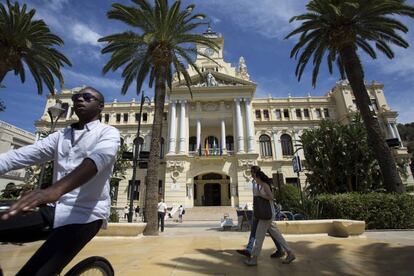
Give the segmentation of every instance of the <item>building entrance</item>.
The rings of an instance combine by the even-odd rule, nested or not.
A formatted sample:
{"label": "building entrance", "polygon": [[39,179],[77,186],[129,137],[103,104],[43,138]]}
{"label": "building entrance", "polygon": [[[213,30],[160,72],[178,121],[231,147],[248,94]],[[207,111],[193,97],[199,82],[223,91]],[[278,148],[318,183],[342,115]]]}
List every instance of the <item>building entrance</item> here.
{"label": "building entrance", "polygon": [[230,177],[224,174],[210,173],[206,173],[194,177],[194,183],[193,190],[194,206],[231,206],[230,181]]}
{"label": "building entrance", "polygon": [[219,183],[209,183],[204,185],[204,205],[207,206],[221,206],[221,187]]}

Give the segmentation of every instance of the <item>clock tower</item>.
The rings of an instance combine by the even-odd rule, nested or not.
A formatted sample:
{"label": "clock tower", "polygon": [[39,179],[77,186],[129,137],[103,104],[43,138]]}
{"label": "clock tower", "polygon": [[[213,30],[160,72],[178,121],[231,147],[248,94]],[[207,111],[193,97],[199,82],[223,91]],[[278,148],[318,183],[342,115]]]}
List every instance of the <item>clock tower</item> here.
{"label": "clock tower", "polygon": [[[223,60],[223,52],[224,40],[221,34],[213,31],[211,26],[210,23],[206,31],[206,32],[203,33],[203,35],[215,41],[215,42],[219,47],[218,51],[216,51],[210,48],[203,45],[197,45],[197,50],[215,60],[219,59]],[[204,56],[198,55],[196,60],[201,59],[207,60]]]}

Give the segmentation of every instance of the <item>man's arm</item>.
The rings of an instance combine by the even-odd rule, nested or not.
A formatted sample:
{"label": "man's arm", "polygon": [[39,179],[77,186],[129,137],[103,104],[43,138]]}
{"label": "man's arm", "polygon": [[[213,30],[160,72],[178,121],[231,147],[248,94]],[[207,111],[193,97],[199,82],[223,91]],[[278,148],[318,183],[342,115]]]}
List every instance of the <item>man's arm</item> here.
{"label": "man's arm", "polygon": [[0,175],[1,175],[11,170],[14,170],[38,164],[40,164],[53,159],[57,143],[60,135],[60,131],[53,133],[43,139],[38,141],[31,145],[25,146],[18,149],[12,150],[3,154],[0,154]]}
{"label": "man's arm", "polygon": [[17,214],[22,211],[28,211],[42,204],[48,203],[55,202],[63,195],[82,185],[87,182],[95,176],[98,171],[94,161],[86,157],[81,164],[70,173],[46,189],[37,189],[29,192],[19,199],[16,203],[12,205],[8,212],[0,218],[5,219]]}

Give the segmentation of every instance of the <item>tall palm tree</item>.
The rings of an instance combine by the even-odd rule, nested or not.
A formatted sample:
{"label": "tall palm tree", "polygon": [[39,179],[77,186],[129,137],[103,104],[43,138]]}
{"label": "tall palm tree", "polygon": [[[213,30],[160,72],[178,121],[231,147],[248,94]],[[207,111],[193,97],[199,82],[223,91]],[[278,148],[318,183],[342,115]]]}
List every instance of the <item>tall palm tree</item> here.
{"label": "tall palm tree", "polygon": [[190,5],[181,10],[181,1],[177,0],[169,7],[168,0],[154,0],[154,6],[146,0],[132,0],[133,6],[127,6],[117,3],[113,4],[111,9],[107,14],[108,18],[118,20],[125,23],[134,29],[128,31],[107,36],[98,40],[102,42],[107,42],[106,48],[102,49],[102,54],[111,53],[111,57],[103,69],[104,74],[110,70],[114,71],[123,66],[122,76],[124,80],[121,93],[125,94],[132,82],[136,81],[136,93],[140,93],[144,81],[149,75],[149,86],[152,87],[155,81],[155,107],[148,169],[147,174],[146,205],[146,211],[148,222],[144,234],[151,235],[158,235],[157,222],[158,182],[158,173],[162,124],[166,91],[166,87],[171,87],[173,73],[177,74],[179,79],[183,78],[190,89],[191,79],[185,68],[185,63],[194,68],[200,75],[201,73],[194,63],[194,56],[198,54],[207,57],[202,53],[198,52],[194,44],[197,43],[217,50],[218,46],[207,37],[191,32],[204,23],[199,20],[206,18],[203,14],[193,14],[194,5]]}
{"label": "tall palm tree", "polygon": [[33,20],[36,11],[35,9],[27,10],[26,4],[20,6],[17,1],[13,5],[7,0],[7,5],[0,3],[0,84],[3,80],[9,71],[14,71],[14,74],[20,76],[21,82],[25,83],[25,72],[24,63],[28,67],[37,85],[38,94],[41,94],[43,90],[43,82],[52,94],[54,93],[54,76],[58,79],[62,87],[64,80],[60,70],[65,64],[71,66],[70,61],[61,53],[54,48],[54,46],[62,46],[64,43],[62,39],[52,33],[46,23],[42,20]]}
{"label": "tall palm tree", "polygon": [[334,61],[338,65],[342,80],[347,77],[355,97],[356,103],[367,130],[369,144],[372,149],[379,164],[386,189],[391,192],[403,192],[404,188],[396,166],[395,161],[382,133],[378,123],[370,109],[371,102],[364,83],[364,71],[357,51],[362,50],[375,60],[377,56],[372,44],[390,59],[395,57],[390,45],[406,48],[410,45],[396,32],[400,31],[406,33],[409,29],[397,19],[395,15],[414,17],[414,7],[405,4],[406,0],[311,0],[307,5],[307,13],[293,17],[290,22],[301,21],[301,25],[286,36],[286,39],[295,35],[300,34],[299,42],[295,45],[291,52],[291,57],[299,58],[295,73],[299,81],[308,62],[313,57],[313,66],[312,83],[315,87],[322,58],[326,56],[329,71],[332,75],[332,69]]}

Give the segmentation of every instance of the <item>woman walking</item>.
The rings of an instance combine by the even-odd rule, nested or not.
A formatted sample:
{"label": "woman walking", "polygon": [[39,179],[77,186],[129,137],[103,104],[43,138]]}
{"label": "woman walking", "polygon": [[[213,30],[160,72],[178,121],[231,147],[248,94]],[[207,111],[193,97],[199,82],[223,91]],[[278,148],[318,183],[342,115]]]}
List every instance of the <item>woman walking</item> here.
{"label": "woman walking", "polygon": [[[257,266],[257,258],[260,254],[265,236],[267,231],[284,249],[287,254],[286,258],[283,261],[284,264],[288,264],[295,260],[296,258],[291,248],[290,248],[280,232],[272,222],[275,215],[275,210],[273,200],[273,195],[270,186],[272,182],[270,178],[265,175],[262,171],[256,172],[256,184],[259,191],[258,196],[268,201],[271,209],[272,214],[270,219],[258,219],[258,225],[256,231],[256,239],[251,256],[251,257],[244,261],[245,264],[249,266]],[[255,213],[259,210],[254,210]]]}

